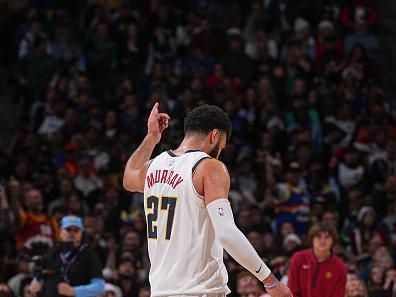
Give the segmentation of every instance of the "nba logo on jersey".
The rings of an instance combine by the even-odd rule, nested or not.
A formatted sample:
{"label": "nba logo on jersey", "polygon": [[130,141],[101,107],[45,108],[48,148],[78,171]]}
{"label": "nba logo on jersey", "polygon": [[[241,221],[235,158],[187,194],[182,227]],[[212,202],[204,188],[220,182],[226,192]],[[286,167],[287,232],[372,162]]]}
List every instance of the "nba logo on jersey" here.
{"label": "nba logo on jersey", "polygon": [[224,216],[225,215],[224,210],[221,206],[220,208],[219,206],[218,211],[219,216]]}

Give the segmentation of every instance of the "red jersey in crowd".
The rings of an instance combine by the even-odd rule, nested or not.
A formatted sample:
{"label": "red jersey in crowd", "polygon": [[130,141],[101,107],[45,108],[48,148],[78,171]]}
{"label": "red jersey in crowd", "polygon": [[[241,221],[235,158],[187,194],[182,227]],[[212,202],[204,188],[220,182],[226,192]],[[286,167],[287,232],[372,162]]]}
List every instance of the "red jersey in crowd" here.
{"label": "red jersey in crowd", "polygon": [[58,233],[59,233],[56,221],[52,218],[45,214],[34,214],[28,211],[21,211],[20,214],[20,221],[17,227],[16,237],[16,241],[17,249],[18,251],[24,245],[28,245],[32,242],[41,241],[48,244],[52,246],[53,242],[58,239]]}
{"label": "red jersey in crowd", "polygon": [[288,286],[291,290],[294,297],[345,297],[345,291],[347,270],[344,264],[337,256],[333,255],[328,259],[320,263],[315,256],[312,249],[307,249],[296,253],[293,255],[290,266],[288,276]]}

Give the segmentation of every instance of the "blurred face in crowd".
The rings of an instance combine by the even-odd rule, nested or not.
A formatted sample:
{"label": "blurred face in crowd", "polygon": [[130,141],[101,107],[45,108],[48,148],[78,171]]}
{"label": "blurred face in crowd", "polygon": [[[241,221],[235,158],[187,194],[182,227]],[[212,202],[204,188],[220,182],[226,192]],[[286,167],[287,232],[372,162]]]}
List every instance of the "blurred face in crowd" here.
{"label": "blurred face in crowd", "polygon": [[371,280],[373,284],[381,285],[383,280],[384,272],[384,271],[381,267],[377,266],[373,266],[370,273]]}
{"label": "blurred face in crowd", "polygon": [[247,237],[249,241],[255,249],[256,251],[260,253],[260,252],[264,251],[264,245],[263,236],[257,232],[253,231],[247,235]]}
{"label": "blurred face in crowd", "polygon": [[287,182],[291,185],[295,187],[298,186],[299,182],[301,178],[301,172],[294,170],[289,170],[286,175]]}
{"label": "blurred face in crowd", "polygon": [[338,225],[337,220],[336,214],[335,213],[330,211],[326,211],[323,215],[322,217],[322,221],[327,223],[331,225],[337,230]]}
{"label": "blurred face in crowd", "polygon": [[118,273],[121,278],[127,279],[131,279],[135,272],[135,267],[132,261],[127,260],[120,262],[118,269]]}
{"label": "blurred face in crowd", "polygon": [[60,185],[60,190],[62,195],[66,196],[72,193],[73,189],[73,186],[70,180],[68,179],[62,179]]}
{"label": "blurred face in crowd", "polygon": [[241,45],[241,40],[238,38],[232,38],[230,42],[230,48],[231,52],[235,53],[239,53],[241,51],[242,43]]}
{"label": "blurred face in crowd", "polygon": [[298,161],[302,164],[307,164],[310,159],[312,155],[312,150],[310,145],[304,145],[306,144],[299,146],[296,152],[297,157]]}
{"label": "blurred face in crowd", "polygon": [[139,247],[140,243],[140,238],[138,233],[134,231],[129,231],[124,235],[123,242],[123,247],[126,248],[134,248]]}
{"label": "blurred face in crowd", "polygon": [[272,149],[273,145],[272,137],[271,136],[268,132],[265,132],[261,134],[261,145],[262,149],[270,151]]}
{"label": "blurred face in crowd", "polygon": [[81,159],[79,163],[80,170],[82,175],[85,176],[89,176],[90,174],[90,161],[87,159]]}
{"label": "blurred face in crowd", "polygon": [[15,173],[18,178],[23,178],[23,179],[28,176],[28,166],[27,162],[21,160],[21,161],[18,162],[15,168]]}
{"label": "blurred face in crowd", "polygon": [[282,224],[280,232],[281,233],[281,237],[284,238],[286,235],[291,234],[295,232],[293,224],[289,222],[286,222]]}
{"label": "blurred face in crowd", "polygon": [[357,166],[359,162],[359,154],[357,152],[353,151],[350,151],[346,153],[344,158],[347,165],[351,167]]}
{"label": "blurred face in crowd", "polygon": [[105,122],[105,124],[108,129],[116,127],[117,123],[117,116],[115,112],[114,111],[110,111],[106,113]]}
{"label": "blurred face in crowd", "polygon": [[297,79],[294,81],[293,90],[294,95],[300,96],[304,94],[306,91],[306,85],[304,80],[302,79]]}
{"label": "blurred face in crowd", "polygon": [[263,235],[263,241],[264,247],[266,251],[271,251],[274,247],[274,237],[272,233],[268,232]]}
{"label": "blurred face in crowd", "polygon": [[253,276],[249,275],[245,275],[241,277],[240,277],[237,282],[237,291],[240,296],[247,297],[256,297],[260,296],[262,292],[260,288],[258,280]]}
{"label": "blurred face in crowd", "polygon": [[383,239],[382,238],[380,234],[377,233],[373,235],[369,242],[369,247],[368,247],[370,254],[372,254],[379,248],[385,244]]}
{"label": "blurred face in crowd", "polygon": [[393,260],[387,248],[383,245],[375,250],[373,255],[372,258],[376,265],[377,265],[385,270],[387,270],[393,266]]}
{"label": "blurred face in crowd", "polygon": [[352,188],[348,190],[347,195],[348,207],[350,211],[358,209],[360,207],[361,199],[363,195],[361,190],[357,188]]}
{"label": "blurred face in crowd", "polygon": [[238,225],[243,229],[245,229],[251,226],[252,222],[251,221],[251,214],[250,210],[246,209],[244,209],[239,212],[238,221]]}
{"label": "blurred face in crowd", "polygon": [[76,194],[72,194],[68,197],[67,202],[67,208],[72,212],[70,213],[78,214],[81,209],[81,204],[80,197]]}
{"label": "blurred face in crowd", "polygon": [[40,191],[36,189],[32,189],[26,192],[25,201],[27,207],[30,211],[37,212],[41,212],[43,209],[43,199],[42,195]]}
{"label": "blurred face in crowd", "polygon": [[375,222],[375,215],[374,213],[370,211],[371,212],[367,212],[363,217],[363,225],[366,226],[373,226]]}
{"label": "blurred face in crowd", "polygon": [[76,226],[70,226],[70,227],[62,229],[60,235],[61,240],[64,242],[72,242],[74,247],[78,247],[80,245],[82,238],[82,229]]}
{"label": "blurred face in crowd", "polygon": [[252,171],[253,167],[252,161],[248,159],[244,159],[240,164],[240,174],[242,175],[246,175],[250,174],[253,170]]}
{"label": "blurred face in crowd", "polygon": [[334,241],[330,234],[326,232],[322,232],[312,238],[312,243],[315,254],[325,254],[330,252],[333,245]]}
{"label": "blurred face in crowd", "polygon": [[349,281],[348,280],[346,287],[346,297],[367,297],[368,295],[365,287],[362,281],[358,279],[354,279]]}

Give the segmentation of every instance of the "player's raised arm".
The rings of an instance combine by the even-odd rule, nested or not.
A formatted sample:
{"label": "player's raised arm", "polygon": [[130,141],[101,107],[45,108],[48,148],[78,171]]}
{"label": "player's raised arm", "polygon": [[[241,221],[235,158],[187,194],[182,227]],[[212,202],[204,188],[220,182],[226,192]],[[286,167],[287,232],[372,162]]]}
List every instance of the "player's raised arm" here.
{"label": "player's raised arm", "polygon": [[248,270],[261,281],[269,294],[273,297],[288,297],[292,296],[291,291],[283,284],[279,282],[259,256],[248,240],[235,224],[231,207],[228,198],[230,183],[229,173],[223,163],[215,159],[209,159],[202,162],[202,166],[199,166],[196,173],[203,183],[203,192],[208,213],[215,230],[216,236],[226,251],[240,264]]}
{"label": "player's raised arm", "polygon": [[126,190],[133,192],[143,192],[145,175],[149,164],[150,158],[156,145],[159,143],[163,132],[168,126],[170,118],[166,113],[160,113],[158,109],[159,104],[155,103],[147,122],[148,130],[146,136],[140,145],[134,152],[128,160],[124,170],[123,185]]}

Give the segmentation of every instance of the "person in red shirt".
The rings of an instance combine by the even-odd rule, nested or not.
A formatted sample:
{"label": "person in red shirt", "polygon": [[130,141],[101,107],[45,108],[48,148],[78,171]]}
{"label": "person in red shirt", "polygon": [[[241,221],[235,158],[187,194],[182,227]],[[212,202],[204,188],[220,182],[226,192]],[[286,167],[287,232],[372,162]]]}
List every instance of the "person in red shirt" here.
{"label": "person in red shirt", "polygon": [[347,270],[343,262],[337,256],[332,253],[332,248],[337,240],[338,236],[334,227],[324,222],[319,222],[310,228],[309,235],[312,247],[295,253],[292,257],[288,275],[288,286],[292,292],[294,297],[344,297],[347,278]]}
{"label": "person in red shirt", "polygon": [[24,246],[30,246],[33,242],[37,242],[39,241],[47,244],[50,246],[58,239],[59,231],[57,223],[54,218],[51,217],[44,213],[43,208],[43,199],[41,191],[35,188],[32,188],[27,191],[24,198],[25,198],[26,211],[19,206],[13,211],[16,218],[16,234],[15,232],[17,250],[20,250]]}

